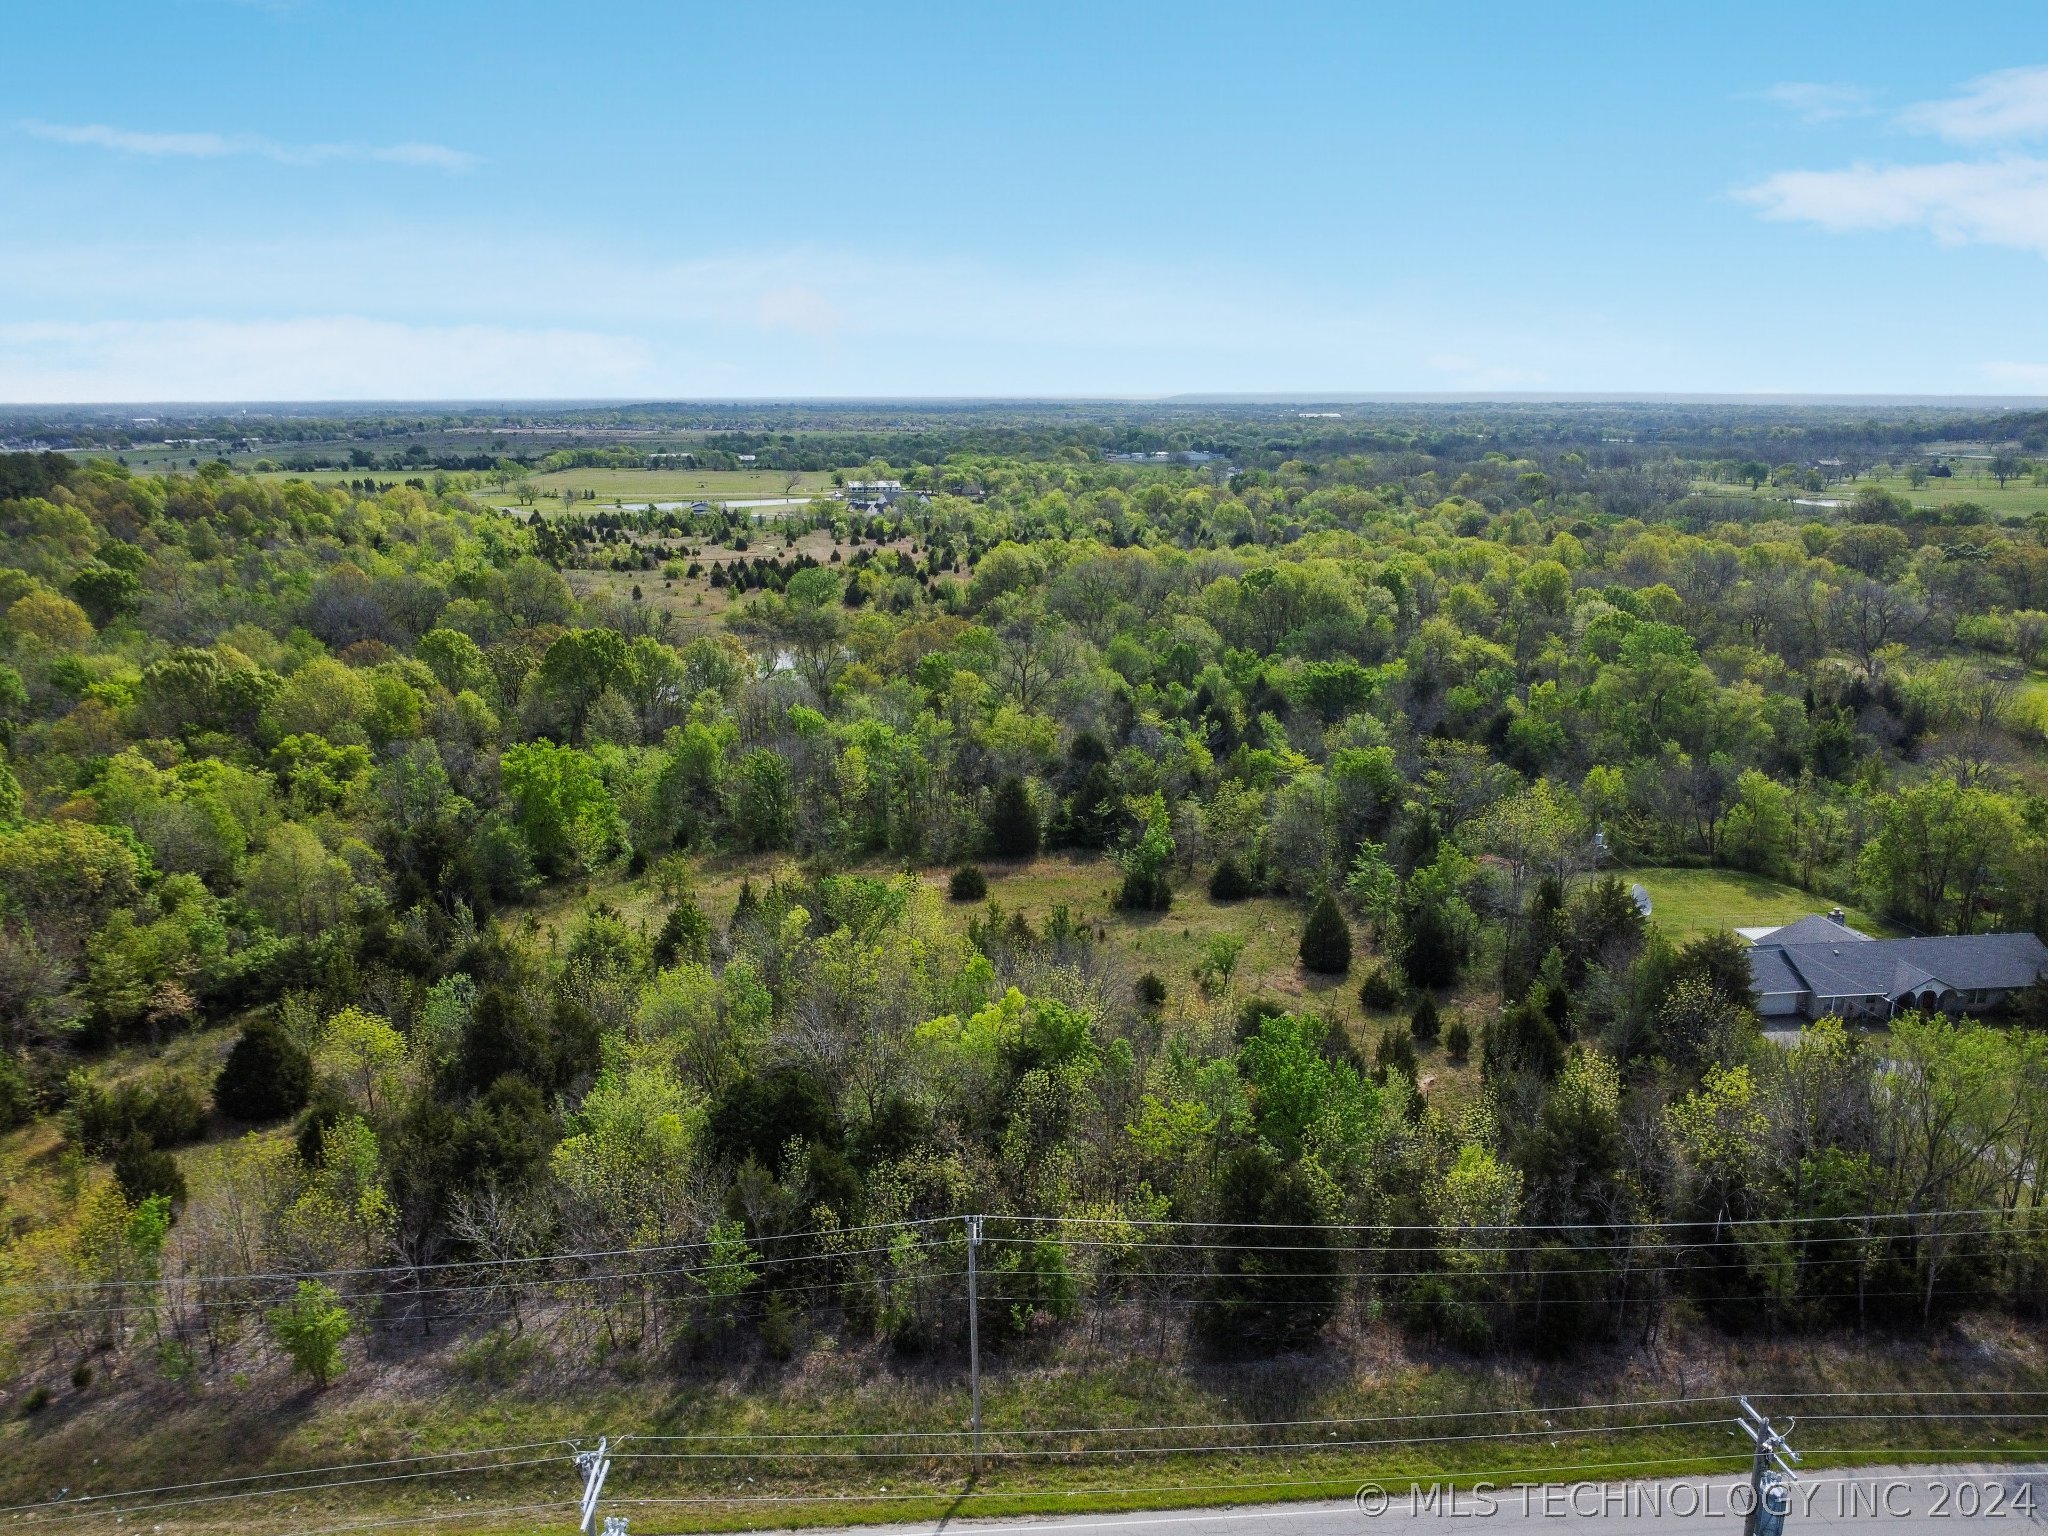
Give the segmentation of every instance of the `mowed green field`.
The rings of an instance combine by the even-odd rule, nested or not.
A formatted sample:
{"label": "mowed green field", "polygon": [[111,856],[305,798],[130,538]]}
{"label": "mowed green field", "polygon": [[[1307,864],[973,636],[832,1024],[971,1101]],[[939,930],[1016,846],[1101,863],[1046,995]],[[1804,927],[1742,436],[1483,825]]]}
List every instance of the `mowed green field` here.
{"label": "mowed green field", "polygon": [[2030,474],[2014,478],[2001,490],[1996,480],[1985,474],[1971,472],[1967,464],[1950,479],[1932,478],[1916,490],[1903,475],[1869,472],[1854,480],[1835,483],[1818,492],[1788,492],[1770,485],[1757,490],[1710,480],[1695,481],[1694,493],[1734,501],[1775,503],[1783,508],[1783,515],[1796,521],[1825,521],[1840,509],[1810,505],[1815,502],[1851,503],[1860,488],[1875,485],[1906,500],[1917,509],[1936,510],[1946,505],[1968,502],[1983,507],[1993,522],[2048,513],[2048,485],[2037,485]]}
{"label": "mowed green field", "polygon": [[[1624,881],[1641,884],[1651,897],[1654,921],[1671,937],[1681,940],[1702,932],[1725,928],[1780,925],[1834,908],[1836,901],[1766,877],[1727,869],[1654,868],[1616,871]],[[1856,907],[1844,908],[1851,926],[1875,935],[1891,935],[1896,931],[1879,919]]]}
{"label": "mowed green field", "polygon": [[2048,513],[2048,485],[2036,484],[2031,474],[2012,478],[2002,490],[1997,481],[1970,461],[1960,463],[1951,479],[1930,479],[1921,487],[1914,489],[1903,475],[1866,474],[1856,481],[1821,494],[1852,499],[1858,487],[1874,484],[1911,502],[1917,508],[1935,508],[1958,502],[1973,502],[1986,508],[1994,517],[2019,516]]}
{"label": "mowed green field", "polygon": [[[828,493],[834,488],[830,472],[788,472],[769,470],[697,470],[678,467],[654,469],[572,469],[531,476],[530,482],[538,498],[559,497],[565,489],[578,493],[593,492],[600,505],[617,501],[628,506],[654,501],[735,499]],[[483,499],[508,505],[513,504],[511,496],[495,489],[484,494]],[[792,474],[797,482],[791,489]]]}

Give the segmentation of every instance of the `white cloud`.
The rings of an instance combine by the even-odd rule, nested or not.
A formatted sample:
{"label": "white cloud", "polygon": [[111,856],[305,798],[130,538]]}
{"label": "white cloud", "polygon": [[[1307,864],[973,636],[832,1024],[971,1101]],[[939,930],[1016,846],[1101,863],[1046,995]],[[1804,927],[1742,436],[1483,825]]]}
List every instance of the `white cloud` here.
{"label": "white cloud", "polygon": [[41,140],[152,158],[217,158],[250,155],[297,167],[335,161],[368,161],[427,167],[454,172],[468,171],[480,162],[480,157],[470,152],[436,144],[416,142],[381,145],[343,143],[287,144],[254,135],[227,135],[211,132],[159,132],[131,130],[104,124],[58,124],[31,120],[20,123],[21,131]]}
{"label": "white cloud", "polygon": [[2004,69],[1969,81],[1957,95],[1947,99],[1916,104],[1898,114],[1901,125],[1960,143],[1985,143],[2048,136],[2048,65]]}
{"label": "white cloud", "polygon": [[1948,244],[1983,243],[2026,249],[2048,256],[2048,160],[2015,156],[1988,161],[1906,166],[1855,165],[1842,170],[1782,172],[1736,194],[1772,219],[1809,222],[1835,232],[1921,228]]}
{"label": "white cloud", "polygon": [[1763,94],[1765,98],[1795,113],[1804,121],[1818,124],[1866,114],[1873,110],[1871,93],[1865,88],[1849,85],[1808,82],[1781,82],[1768,88]]}
{"label": "white cloud", "polygon": [[200,319],[71,323],[54,321],[0,324],[0,400],[12,402],[271,399],[470,398],[614,395],[645,388],[651,372],[648,349],[638,339],[574,329],[524,329],[487,325],[413,326],[357,316],[342,315],[274,320],[232,321]]}

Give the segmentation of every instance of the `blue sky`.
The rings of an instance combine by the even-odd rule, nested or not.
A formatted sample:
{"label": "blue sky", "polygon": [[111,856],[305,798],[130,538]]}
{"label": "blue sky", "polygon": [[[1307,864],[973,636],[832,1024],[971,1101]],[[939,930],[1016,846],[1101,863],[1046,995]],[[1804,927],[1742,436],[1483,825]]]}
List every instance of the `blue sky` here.
{"label": "blue sky", "polygon": [[2048,394],[2048,8],[2037,3],[1507,4],[758,4],[169,0],[31,5],[8,6],[9,91],[0,118],[0,400],[1576,391]]}

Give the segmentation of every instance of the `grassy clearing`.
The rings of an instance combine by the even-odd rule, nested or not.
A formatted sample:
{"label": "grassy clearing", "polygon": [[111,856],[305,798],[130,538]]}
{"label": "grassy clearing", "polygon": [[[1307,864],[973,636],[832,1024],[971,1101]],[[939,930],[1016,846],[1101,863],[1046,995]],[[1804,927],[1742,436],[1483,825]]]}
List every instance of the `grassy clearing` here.
{"label": "grassy clearing", "polygon": [[[1839,903],[1795,886],[1752,874],[1724,869],[1682,869],[1652,868],[1616,871],[1626,880],[1641,884],[1651,896],[1654,920],[1669,936],[1680,940],[1710,930],[1789,923],[1813,914],[1826,912]],[[1850,925],[1877,936],[1891,936],[1896,930],[1858,907],[1845,909]]]}
{"label": "grassy clearing", "polygon": [[[722,543],[675,540],[646,544],[664,564],[680,560],[685,570],[695,561],[705,568],[699,577],[667,578],[659,567],[652,571],[565,568],[563,576],[578,599],[605,598],[630,601],[632,589],[639,586],[642,600],[657,611],[668,613],[686,635],[711,632],[736,601],[727,587],[710,585],[710,566],[755,558],[786,560],[805,553],[823,564],[829,564],[834,548],[831,533],[814,529],[798,536],[793,549],[780,532],[771,528],[749,538],[749,549],[740,552]],[[878,546],[864,543],[863,548],[907,553],[912,547],[911,540],[901,539]],[[839,546],[842,564],[852,556],[853,545]],[[699,551],[695,556],[682,553],[684,547]]]}
{"label": "grassy clearing", "polygon": [[[1007,913],[1020,913],[1037,929],[1058,905],[1093,928],[1133,979],[1149,971],[1169,987],[1168,1015],[1183,1015],[1212,1006],[1231,1008],[1255,997],[1269,998],[1288,1008],[1313,1011],[1344,1027],[1367,1049],[1382,1029],[1406,1016],[1364,1009],[1357,994],[1360,978],[1379,961],[1365,932],[1356,933],[1357,955],[1349,977],[1314,976],[1299,965],[1298,946],[1306,908],[1293,898],[1261,897],[1229,904],[1212,901],[1199,880],[1176,890],[1172,910],[1165,914],[1120,912],[1112,904],[1120,872],[1107,857],[1052,855],[1024,862],[985,861],[990,898]],[[651,880],[604,877],[580,887],[557,887],[528,909],[521,919],[556,934],[593,902],[606,901],[653,932],[665,915],[666,906]],[[763,884],[791,861],[779,855],[692,860],[697,899],[715,923],[727,918],[744,878]],[[1213,938],[1234,935],[1244,946],[1227,992],[1213,1000],[1202,1000],[1193,976]],[[1498,1001],[1483,985],[1472,984],[1445,1002],[1444,1027],[1459,1008],[1466,1009],[1476,1035],[1479,1018]],[[943,897],[951,868],[928,867],[913,871],[923,884]],[[946,908],[961,928],[985,911],[982,905],[947,903]],[[875,861],[860,871],[882,878],[900,872],[901,866]]]}
{"label": "grassy clearing", "polygon": [[[829,471],[789,472],[770,470],[696,470],[684,468],[635,469],[581,468],[533,475],[530,480],[538,499],[559,498],[563,491],[594,492],[598,506],[608,506],[615,500],[629,507],[653,501],[747,499],[828,493],[834,486]],[[491,492],[483,499],[512,504],[503,493]]]}
{"label": "grassy clearing", "polygon": [[[1287,1008],[1317,1012],[1345,1031],[1368,1058],[1384,1029],[1406,1029],[1406,1010],[1372,1011],[1361,1005],[1358,982],[1379,960],[1365,932],[1357,932],[1357,955],[1349,977],[1312,976],[1299,965],[1298,944],[1306,907],[1291,898],[1263,897],[1228,904],[1213,902],[1198,880],[1176,891],[1170,913],[1121,913],[1111,904],[1120,874],[1112,861],[1098,856],[1047,855],[1027,862],[985,862],[991,900],[1040,929],[1057,905],[1093,928],[1120,971],[1132,981],[1150,971],[1168,985],[1167,1017],[1184,1022],[1208,1012],[1229,1013],[1253,998],[1268,998]],[[612,876],[552,890],[511,920],[557,936],[594,902],[604,901],[651,933],[659,928],[668,908],[652,880]],[[715,924],[728,919],[743,879],[763,884],[795,862],[781,855],[692,860],[696,899]],[[1440,1103],[1459,1104],[1478,1090],[1477,1060],[1453,1061],[1439,1045],[1421,1049],[1420,1085]],[[1193,976],[1213,938],[1234,935],[1244,946],[1229,987],[1215,998],[1203,998]],[[1477,974],[1455,994],[1440,1000],[1444,1030],[1462,1013],[1476,1039],[1483,1020],[1498,1006],[1497,993]],[[930,867],[912,872],[925,885],[943,898],[951,869]],[[945,909],[961,929],[986,910],[982,905],[946,902]],[[875,860],[859,872],[883,878],[901,872],[901,866]]]}
{"label": "grassy clearing", "polygon": [[2016,722],[2022,729],[2043,737],[2048,737],[2048,673],[2035,672],[2020,682],[2015,709]]}

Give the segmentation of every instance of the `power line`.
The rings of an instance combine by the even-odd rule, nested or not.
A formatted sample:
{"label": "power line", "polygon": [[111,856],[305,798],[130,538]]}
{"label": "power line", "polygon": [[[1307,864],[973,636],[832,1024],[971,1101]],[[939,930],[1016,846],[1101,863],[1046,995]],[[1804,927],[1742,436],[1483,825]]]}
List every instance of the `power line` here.
{"label": "power line", "polygon": [[[1231,1490],[1289,1488],[1324,1488],[1338,1485],[1343,1479],[1319,1478],[1315,1479],[1266,1479],[1239,1481],[1122,1486],[1080,1485],[1069,1488],[1037,1489],[978,1489],[832,1494],[783,1493],[754,1495],[618,1496],[614,1503],[662,1504],[895,1502],[899,1501],[989,1499],[1068,1495],[1093,1497],[1199,1493]],[[1645,1467],[1669,1467],[1674,1464],[1749,1460],[1747,1452],[1728,1452],[1591,1463],[1581,1462],[1474,1470],[1425,1469],[1375,1473],[1376,1480],[1395,1481],[1423,1476],[1481,1479],[1541,1473],[1619,1471]]]}
{"label": "power line", "polygon": [[[1300,1441],[1255,1441],[1227,1444],[1019,1449],[989,1453],[1010,1458],[1042,1458],[1063,1459],[1087,1456],[1191,1455],[1233,1452],[1303,1451],[1312,1452],[1391,1446],[1456,1443],[1549,1436],[1642,1433],[1671,1429],[1725,1426],[1726,1416],[1707,1418],[1618,1425],[1550,1426],[1522,1430],[1482,1431],[1452,1435]],[[805,1461],[947,1459],[969,1458],[977,1454],[971,1450],[924,1449],[903,1451],[717,1452],[619,1453],[619,1459],[635,1461],[776,1460]]]}
{"label": "power line", "polygon": [[[711,1248],[713,1243],[704,1241],[602,1250],[571,1250],[539,1255],[440,1261],[430,1263],[168,1277],[195,1284],[232,1284],[384,1276],[407,1276],[451,1270],[484,1270],[512,1266],[663,1255]],[[893,1222],[750,1237],[748,1244],[785,1242],[915,1228],[956,1221],[958,1217],[910,1218]],[[31,1282],[0,1285],[0,1295],[65,1290],[95,1289],[165,1283],[161,1280],[107,1279],[91,1281]],[[805,1259],[830,1256],[828,1251],[791,1257]],[[886,1252],[887,1248],[864,1251]]]}
{"label": "power line", "polygon": [[[1635,1412],[1670,1407],[1700,1408],[1736,1401],[1733,1393],[1583,1403],[1443,1409],[1398,1414],[1368,1413],[1315,1418],[1261,1421],[1205,1421],[1174,1424],[991,1426],[984,1433],[1003,1438],[1162,1434],[1268,1429],[1311,1429],[1342,1425],[1428,1423],[1476,1419]],[[105,1503],[290,1478],[326,1477],[336,1473],[413,1465],[421,1462],[503,1455],[570,1443],[555,1439],[338,1464],[328,1464],[2,1506],[0,1514]],[[959,1439],[972,1434],[966,1429],[877,1429],[803,1432],[707,1431],[685,1434],[628,1434],[617,1443],[696,1443],[737,1440],[777,1442],[890,1438]],[[2048,1398],[2048,1389],[1988,1388],[1967,1390],[1902,1388],[1750,1393],[1771,1400],[2014,1398]],[[1923,1415],[1894,1413],[1820,1414],[1808,1418],[1858,1422],[1899,1417],[1994,1418],[2048,1418],[2048,1413],[2019,1413],[1995,1410],[1976,1414]],[[547,1457],[481,1467],[426,1468],[420,1475],[465,1474],[548,1463],[564,1457]],[[350,1486],[379,1479],[353,1479],[330,1484],[297,1484],[253,1493],[286,1493],[330,1486]],[[1485,1434],[1421,1437],[1441,1441],[1490,1437]],[[1653,1428],[1658,1425],[1632,1423],[1609,1427],[1623,1431]],[[1299,1442],[1306,1448],[1326,1448],[1330,1441]],[[1721,1419],[1672,1422],[1714,1424]],[[1526,1434],[1559,1432],[1546,1426]],[[730,1453],[766,1456],[780,1453]]]}
{"label": "power line", "polygon": [[57,1500],[0,1506],[0,1515],[59,1505],[71,1506],[83,1503],[145,1497],[248,1482],[298,1476],[322,1476],[339,1472],[368,1470],[434,1460],[508,1454],[563,1443],[559,1439],[466,1450],[423,1454],[379,1460],[283,1470],[101,1494],[80,1494]]}
{"label": "power line", "polygon": [[[429,1469],[381,1476],[195,1496],[118,1506],[106,1498],[101,1501],[105,1507],[62,1512],[48,1519],[66,1523],[113,1514],[123,1517],[135,1514],[152,1514],[179,1508],[312,1493],[440,1477],[475,1475],[559,1463],[572,1457],[557,1455],[474,1467]],[[76,1501],[65,1500],[60,1503],[66,1507]],[[24,1508],[49,1508],[48,1504]]]}
{"label": "power line", "polygon": [[[559,1462],[570,1458],[555,1456],[469,1468],[440,1468],[389,1477],[353,1479],[132,1505],[125,1508],[70,1509],[91,1499],[103,1505],[138,1494],[83,1496],[79,1499],[9,1507],[2,1513],[66,1506],[55,1518],[62,1523],[114,1513],[147,1515],[175,1508],[251,1498],[322,1492],[392,1482],[510,1470]],[[1316,1441],[1182,1447],[1107,1447],[1094,1454],[1214,1454],[1260,1450],[1293,1450],[1307,1452],[1468,1442],[1522,1436],[1637,1432],[1722,1426],[1726,1419],[1716,1417],[1614,1426],[1547,1427],[1514,1432],[1338,1442]],[[794,1492],[760,1496],[717,1495],[673,1496],[634,1495],[615,1498],[614,1503],[691,1504],[770,1501],[804,1503],[836,1501],[947,1499],[958,1497],[1014,1497],[1040,1493],[1055,1494],[1064,1490],[1010,1489],[918,1492],[897,1494],[814,1495]],[[1674,1462],[1722,1461],[1744,1459],[1732,1453],[1673,1454],[1647,1460],[1512,1467],[1487,1471],[1453,1468],[1429,1469],[1430,1475],[1471,1479],[1559,1471],[1611,1471],[1643,1466],[1669,1466]],[[1327,1480],[1270,1480],[1254,1482],[1156,1485],[1148,1487],[1107,1488],[1085,1485],[1065,1491],[1099,1496],[1250,1488],[1323,1486]],[[1890,1457],[1938,1454],[1950,1456],[1993,1454],[2003,1457],[2036,1453],[2023,1447],[1937,1447],[1912,1449],[1892,1447],[1833,1447],[1811,1454]],[[565,1501],[551,1501],[492,1510],[460,1510],[317,1528],[329,1532],[365,1530],[451,1518],[562,1508]],[[1896,1415],[1874,1413],[1857,1415],[1824,1415],[1828,1419],[1858,1422],[1887,1421]],[[776,1458],[812,1460],[847,1459],[861,1453],[817,1453]],[[1506,1412],[1567,1412],[1616,1405],[1575,1405],[1549,1409],[1499,1410]],[[686,1454],[628,1456],[622,1459],[644,1461],[700,1459]],[[761,1454],[733,1453],[703,1458],[723,1460],[764,1459]],[[1704,1403],[1730,1400],[1724,1395],[1709,1398],[1671,1400]],[[348,1464],[363,1466],[390,1465],[421,1458],[398,1458],[386,1463]],[[1378,1476],[1391,1479],[1421,1475],[1417,1473],[1383,1473]],[[1084,1454],[1072,1451],[1036,1453],[1053,1456]],[[2008,1415],[2012,1417],[2043,1418],[2048,1414]],[[923,1454],[958,1457],[965,1452]],[[1988,1415],[1953,1415],[1957,1418],[1980,1418]],[[1020,1452],[998,1453],[1015,1458]]]}
{"label": "power line", "polygon": [[[1129,1227],[1219,1232],[1317,1233],[1322,1232],[1418,1233],[1440,1240],[1479,1233],[1665,1231],[1760,1227],[1798,1228],[1811,1225],[1926,1221],[1967,1217],[1999,1217],[2008,1225],[1942,1236],[2002,1235],[2039,1212],[1992,1207],[1860,1215],[1804,1215],[1700,1221],[1675,1219],[1629,1222],[1459,1224],[1274,1224],[1109,1217],[1009,1214],[988,1216],[989,1221],[1077,1227]],[[32,1281],[0,1285],[0,1295],[151,1286],[163,1284],[230,1285],[373,1277],[408,1277],[450,1271],[480,1272],[511,1267],[657,1256],[708,1249],[709,1240],[604,1250],[569,1250],[537,1255],[438,1261],[431,1263],[83,1281]],[[944,1226],[965,1220],[960,1215],[748,1237],[749,1246]],[[796,1263],[892,1251],[884,1246],[835,1255],[830,1249],[796,1255],[758,1254],[750,1263]],[[1207,1242],[1156,1246],[1211,1249],[1234,1246],[1274,1250],[1284,1246],[1268,1243],[1235,1245]],[[1679,1244],[1687,1248],[1736,1244],[1738,1240],[1701,1238]],[[1390,1246],[1382,1242],[1335,1250],[1326,1244],[1313,1245],[1321,1251],[1377,1251]],[[1865,1233],[1828,1241],[1877,1240],[1879,1234]],[[991,1235],[990,1243],[1024,1241]]]}

